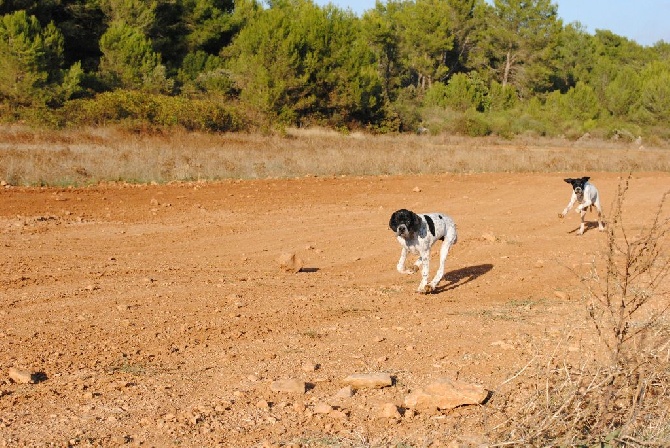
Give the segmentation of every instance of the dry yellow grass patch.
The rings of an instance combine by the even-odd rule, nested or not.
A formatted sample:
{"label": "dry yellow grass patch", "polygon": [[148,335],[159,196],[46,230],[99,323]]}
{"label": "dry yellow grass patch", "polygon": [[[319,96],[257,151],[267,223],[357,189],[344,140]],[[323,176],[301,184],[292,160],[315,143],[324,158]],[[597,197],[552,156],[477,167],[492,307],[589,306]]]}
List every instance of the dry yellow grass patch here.
{"label": "dry yellow grass patch", "polygon": [[376,136],[359,133],[346,135],[327,129],[289,130],[284,135],[234,134],[210,134],[175,132],[157,135],[140,135],[113,128],[98,128],[75,131],[36,131],[15,126],[0,128],[0,180],[13,185],[58,185],[94,183],[102,181],[159,182],[232,178],[246,179],[253,178],[341,175],[383,175],[452,172],[573,172],[604,171],[617,172],[670,170],[670,157],[667,149],[641,147],[625,143],[596,141],[574,142],[563,139],[504,140],[497,138],[472,138],[443,135],[388,135]]}

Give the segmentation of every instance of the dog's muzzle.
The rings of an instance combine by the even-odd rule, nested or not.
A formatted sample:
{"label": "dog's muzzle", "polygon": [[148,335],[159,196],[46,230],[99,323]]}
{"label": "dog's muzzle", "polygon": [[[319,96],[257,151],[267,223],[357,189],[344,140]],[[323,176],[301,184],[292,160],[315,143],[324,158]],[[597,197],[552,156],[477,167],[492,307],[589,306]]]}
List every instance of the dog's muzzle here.
{"label": "dog's muzzle", "polygon": [[578,195],[584,194],[583,193],[583,189],[579,187],[578,187],[574,189],[574,192]]}
{"label": "dog's muzzle", "polygon": [[405,236],[408,232],[408,230],[405,224],[402,224],[397,227],[397,229],[396,234],[399,236]]}

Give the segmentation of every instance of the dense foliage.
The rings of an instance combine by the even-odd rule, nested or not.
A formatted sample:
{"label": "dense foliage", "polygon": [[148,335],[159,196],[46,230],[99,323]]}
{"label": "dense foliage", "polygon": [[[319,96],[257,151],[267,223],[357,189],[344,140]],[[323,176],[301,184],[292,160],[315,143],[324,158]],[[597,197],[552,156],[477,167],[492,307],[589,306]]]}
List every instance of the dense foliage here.
{"label": "dense foliage", "polygon": [[[245,126],[325,125],[341,129],[365,129],[376,132],[417,131],[512,135],[524,133],[578,137],[586,133],[633,138],[641,134],[659,139],[670,139],[670,44],[661,41],[648,48],[604,29],[589,35],[579,23],[563,24],[551,0],[383,0],[361,17],[332,5],[318,6],[311,0],[151,0],[0,0],[0,110],[5,121],[21,119],[60,125],[130,120],[156,125],[192,123],[209,130],[233,130]],[[135,110],[149,110],[161,103],[161,114],[129,113]],[[232,128],[211,118],[225,109],[225,123],[236,123]],[[127,99],[133,103],[106,110],[112,97],[115,103]],[[92,114],[72,116],[83,103]],[[185,117],[207,110],[208,117]],[[175,117],[164,116],[173,109]]]}

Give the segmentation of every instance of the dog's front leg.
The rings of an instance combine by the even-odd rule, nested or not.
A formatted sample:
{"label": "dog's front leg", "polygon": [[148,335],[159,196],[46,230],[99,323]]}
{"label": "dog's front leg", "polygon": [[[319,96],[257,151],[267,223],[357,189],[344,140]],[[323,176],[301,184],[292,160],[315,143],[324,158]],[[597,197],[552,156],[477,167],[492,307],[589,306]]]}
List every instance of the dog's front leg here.
{"label": "dog's front leg", "polygon": [[590,200],[585,199],[583,203],[582,203],[576,208],[576,212],[579,213],[585,212],[590,209],[588,208],[594,205],[593,204]]}
{"label": "dog's front leg", "polygon": [[405,268],[405,264],[408,252],[408,251],[404,246],[401,251],[400,259],[399,260],[397,265],[397,269],[399,273],[404,274],[412,274],[416,271],[414,270]]}
{"label": "dog's front leg", "polygon": [[585,220],[586,210],[584,209],[580,210],[578,210],[580,214],[580,217],[581,221],[579,230],[577,233],[577,235],[581,235],[584,233],[585,227]]}
{"label": "dog's front leg", "polygon": [[576,195],[573,193],[570,200],[568,204],[565,208],[562,213],[558,214],[560,218],[564,218],[573,206],[577,199]]}
{"label": "dog's front leg", "polygon": [[417,290],[420,293],[428,293],[433,290],[433,286],[430,284],[428,284],[429,269],[430,253],[421,253],[422,269],[422,279],[420,284]]}

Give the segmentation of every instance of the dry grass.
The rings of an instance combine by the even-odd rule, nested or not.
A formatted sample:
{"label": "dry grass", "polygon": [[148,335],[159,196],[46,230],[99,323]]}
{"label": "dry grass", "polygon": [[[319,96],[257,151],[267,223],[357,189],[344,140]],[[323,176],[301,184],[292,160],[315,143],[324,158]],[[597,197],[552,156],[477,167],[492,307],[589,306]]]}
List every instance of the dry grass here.
{"label": "dry grass", "polygon": [[472,138],[453,136],[404,135],[378,136],[357,133],[348,135],[320,129],[304,130],[288,130],[285,135],[172,133],[156,135],[140,135],[113,128],[98,128],[75,131],[37,131],[16,126],[0,128],[0,179],[13,185],[61,185],[97,183],[102,181],[155,182],[233,178],[241,179],[339,175],[380,175],[452,172],[462,172],[670,171],[670,159],[667,148],[641,148],[625,143],[596,141],[574,142],[563,139],[526,139],[522,137],[511,141],[494,138]]}

